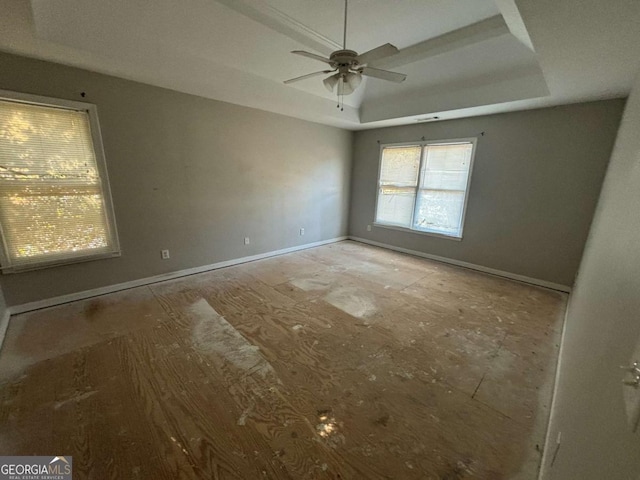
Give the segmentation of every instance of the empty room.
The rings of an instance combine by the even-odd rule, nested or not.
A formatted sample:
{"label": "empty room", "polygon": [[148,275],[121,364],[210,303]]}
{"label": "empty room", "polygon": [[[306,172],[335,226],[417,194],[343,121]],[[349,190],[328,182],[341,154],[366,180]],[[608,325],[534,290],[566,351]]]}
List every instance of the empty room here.
{"label": "empty room", "polygon": [[640,3],[636,0],[211,0],[196,1],[0,0],[0,479],[334,479],[640,480],[640,77]]}

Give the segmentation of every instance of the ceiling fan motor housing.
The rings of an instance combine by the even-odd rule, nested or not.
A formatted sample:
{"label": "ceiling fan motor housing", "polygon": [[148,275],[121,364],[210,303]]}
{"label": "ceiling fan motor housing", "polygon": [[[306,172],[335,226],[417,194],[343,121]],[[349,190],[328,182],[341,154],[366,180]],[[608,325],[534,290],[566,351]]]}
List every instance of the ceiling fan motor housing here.
{"label": "ceiling fan motor housing", "polygon": [[359,67],[359,63],[357,59],[358,53],[352,50],[338,50],[331,53],[329,59],[333,67],[342,70],[356,69]]}

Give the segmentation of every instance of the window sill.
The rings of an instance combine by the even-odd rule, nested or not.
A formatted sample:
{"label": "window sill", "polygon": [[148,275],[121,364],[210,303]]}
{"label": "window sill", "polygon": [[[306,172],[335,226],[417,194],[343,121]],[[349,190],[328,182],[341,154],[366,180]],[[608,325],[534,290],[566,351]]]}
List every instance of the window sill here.
{"label": "window sill", "polygon": [[50,268],[79,263],[87,262],[104,259],[119,257],[121,256],[121,252],[119,250],[114,252],[109,252],[91,255],[46,262],[42,262],[30,265],[21,265],[2,268],[2,274],[15,274]]}
{"label": "window sill", "polygon": [[463,237],[459,237],[453,236],[432,232],[411,229],[409,228],[397,226],[378,223],[374,222],[372,226],[386,229],[395,230],[408,233],[430,236],[438,238],[446,239],[456,241],[462,241]]}

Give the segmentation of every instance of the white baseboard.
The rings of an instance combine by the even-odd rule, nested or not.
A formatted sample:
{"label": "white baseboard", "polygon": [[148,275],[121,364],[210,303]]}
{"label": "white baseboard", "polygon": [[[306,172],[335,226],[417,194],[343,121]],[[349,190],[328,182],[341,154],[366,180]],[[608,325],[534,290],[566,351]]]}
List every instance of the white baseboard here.
{"label": "white baseboard", "polygon": [[546,281],[498,270],[453,259],[442,257],[353,236],[344,236],[282,249],[197,267],[182,270],[93,289],[8,307],[0,319],[0,349],[10,321],[10,315],[18,314],[111,293],[209,271],[302,250],[350,239],[359,242],[437,261],[467,268],[527,283],[564,292],[571,292],[570,287]]}
{"label": "white baseboard", "polygon": [[[344,236],[330,239],[258,254],[187,269],[121,283],[42,300],[9,307],[8,312],[13,315],[50,307],[62,304],[133,288],[200,273],[280,255],[346,240],[348,237]],[[0,346],[4,335],[0,325]]]}
{"label": "white baseboard", "polygon": [[349,235],[349,239],[355,241],[408,254],[433,260],[487,273],[498,276],[530,284],[564,292],[571,293],[571,287],[543,280],[532,278],[525,276],[495,269],[462,261],[421,252],[400,247]]}
{"label": "white baseboard", "polygon": [[561,438],[560,437],[552,438],[553,433],[551,429],[557,412],[557,394],[559,387],[561,367],[564,358],[565,340],[568,316],[571,309],[571,299],[574,297],[571,297],[567,305],[563,322],[555,371],[554,374],[554,383],[551,397],[552,399],[546,426],[546,432],[542,457],[540,461],[537,480],[543,480],[550,467],[549,463],[554,451],[559,447]]}

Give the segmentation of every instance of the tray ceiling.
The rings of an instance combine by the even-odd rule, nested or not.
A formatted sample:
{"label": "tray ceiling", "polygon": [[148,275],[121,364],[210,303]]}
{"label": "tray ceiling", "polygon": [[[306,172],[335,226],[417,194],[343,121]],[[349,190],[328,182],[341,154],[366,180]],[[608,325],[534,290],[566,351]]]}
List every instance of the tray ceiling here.
{"label": "tray ceiling", "polygon": [[1,0],[0,49],[110,74],[167,88],[350,129],[359,129],[415,122],[419,118],[436,114],[443,119],[627,95],[638,65],[640,7],[635,0],[601,2],[594,0],[411,0],[350,0],[347,47],[362,52],[390,41],[401,50],[376,66],[408,74],[408,79],[403,85],[367,78],[354,94],[344,97],[345,111],[336,110],[336,97],[324,89],[321,76],[284,86],[283,80],[323,69],[322,63],[288,53],[298,48],[326,55],[342,46],[343,0],[195,0],[189,1],[99,0]]}

